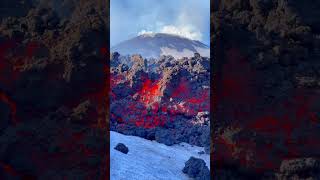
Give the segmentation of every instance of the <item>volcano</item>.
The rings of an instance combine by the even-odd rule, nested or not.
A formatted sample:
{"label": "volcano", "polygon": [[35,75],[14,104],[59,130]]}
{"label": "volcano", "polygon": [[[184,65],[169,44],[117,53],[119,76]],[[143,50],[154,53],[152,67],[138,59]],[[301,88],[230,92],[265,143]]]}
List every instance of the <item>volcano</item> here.
{"label": "volcano", "polygon": [[196,52],[200,54],[201,56],[206,57],[210,56],[210,47],[201,42],[196,40],[192,40],[187,38],[176,35],[160,33],[150,33],[144,34],[122,42],[112,47],[111,50],[113,52],[118,52],[123,55],[139,54],[146,58],[157,58],[163,55],[170,55],[177,59],[184,57],[193,57]]}

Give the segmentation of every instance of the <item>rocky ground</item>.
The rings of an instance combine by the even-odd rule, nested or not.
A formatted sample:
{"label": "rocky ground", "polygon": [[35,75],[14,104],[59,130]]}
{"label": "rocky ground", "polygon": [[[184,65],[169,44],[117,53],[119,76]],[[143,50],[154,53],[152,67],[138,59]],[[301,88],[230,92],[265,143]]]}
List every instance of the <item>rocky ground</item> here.
{"label": "rocky ground", "polygon": [[65,1],[35,0],[5,0],[0,2],[0,104],[0,179],[105,179],[108,170],[107,163],[108,142],[106,120],[107,69],[106,65],[109,42],[109,31],[108,2],[97,0],[90,1],[82,0],[78,1],[70,0]]}
{"label": "rocky ground", "polygon": [[155,60],[151,60],[145,59],[139,55],[134,55],[127,57],[122,57],[116,51],[110,55],[111,71],[110,118],[110,129],[125,134],[139,136],[150,140],[154,140],[167,145],[171,145],[183,142],[198,146],[205,147],[206,152],[210,153],[210,128],[209,111],[210,81],[209,77],[210,73],[210,61],[196,53],[194,57],[182,59],[175,59],[171,56],[163,56]]}
{"label": "rocky ground", "polygon": [[[319,94],[320,90],[319,81],[320,49],[319,2],[292,0],[226,0],[218,1],[213,1],[212,26],[212,37],[213,47],[212,56],[215,60],[213,68],[213,81],[215,85],[213,91],[213,113],[212,130],[213,152],[212,157],[216,179],[246,179],[250,178],[263,179],[305,179],[310,178],[317,179],[319,175],[317,160],[319,156],[319,113],[320,107]],[[313,163],[306,163],[306,158]],[[287,164],[294,159],[294,163]]]}

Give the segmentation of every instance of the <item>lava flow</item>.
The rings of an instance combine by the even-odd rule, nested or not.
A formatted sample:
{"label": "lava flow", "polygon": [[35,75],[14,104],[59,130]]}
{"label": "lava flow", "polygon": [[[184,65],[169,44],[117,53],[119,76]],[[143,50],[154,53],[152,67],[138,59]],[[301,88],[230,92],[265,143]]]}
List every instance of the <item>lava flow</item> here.
{"label": "lava flow", "polygon": [[143,82],[141,90],[137,93],[141,96],[140,101],[142,102],[146,105],[149,105],[154,103],[158,101],[159,101],[159,99],[162,95],[161,91],[160,90],[160,86],[158,81],[153,82],[149,79],[147,79]]}

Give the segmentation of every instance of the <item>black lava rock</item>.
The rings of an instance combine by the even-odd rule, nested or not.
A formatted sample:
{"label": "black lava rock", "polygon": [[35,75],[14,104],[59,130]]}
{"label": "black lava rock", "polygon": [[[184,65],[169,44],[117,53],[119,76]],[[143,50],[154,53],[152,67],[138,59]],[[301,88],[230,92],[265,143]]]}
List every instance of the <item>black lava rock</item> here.
{"label": "black lava rock", "polygon": [[127,147],[122,143],[118,143],[116,147],[113,149],[115,149],[125,154],[127,154],[129,151],[128,147]]}
{"label": "black lava rock", "polygon": [[162,143],[168,146],[174,145],[176,141],[175,141],[174,137],[174,133],[171,131],[167,129],[159,128],[158,127],[155,133],[155,140],[160,143]]}
{"label": "black lava rock", "polygon": [[210,180],[210,171],[206,165],[204,161],[204,160],[193,157],[191,157],[185,164],[185,166],[182,171],[189,176],[189,177],[194,178],[197,180]]}

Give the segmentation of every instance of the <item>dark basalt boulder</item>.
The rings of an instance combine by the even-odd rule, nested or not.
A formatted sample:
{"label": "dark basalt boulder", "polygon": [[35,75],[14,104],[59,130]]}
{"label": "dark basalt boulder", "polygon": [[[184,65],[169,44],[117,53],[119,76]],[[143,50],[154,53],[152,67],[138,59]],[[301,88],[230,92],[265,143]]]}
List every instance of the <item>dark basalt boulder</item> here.
{"label": "dark basalt boulder", "polygon": [[129,151],[128,147],[127,147],[122,143],[118,143],[116,147],[113,149],[115,149],[125,154],[127,154]]}
{"label": "dark basalt boulder", "polygon": [[189,176],[189,177],[194,178],[197,180],[210,180],[210,171],[206,165],[204,161],[204,160],[193,157],[191,157],[185,164],[185,166],[182,171]]}

